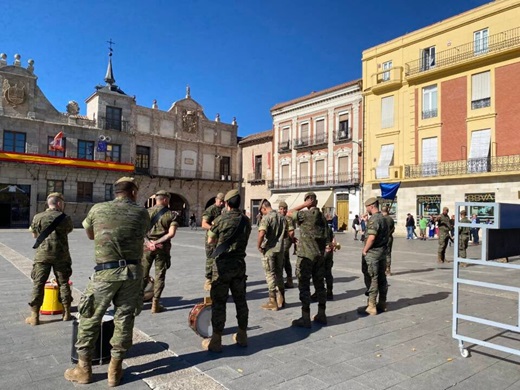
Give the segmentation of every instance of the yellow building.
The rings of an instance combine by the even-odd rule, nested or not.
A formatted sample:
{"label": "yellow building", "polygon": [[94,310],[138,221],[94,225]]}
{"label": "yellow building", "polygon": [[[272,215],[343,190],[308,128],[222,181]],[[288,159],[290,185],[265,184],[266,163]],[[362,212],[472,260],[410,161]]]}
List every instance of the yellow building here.
{"label": "yellow building", "polygon": [[[498,0],[395,39],[364,51],[362,59],[363,85],[365,108],[365,143],[364,198],[380,195],[379,182],[402,182],[394,204],[399,230],[403,233],[406,214],[423,215],[438,214],[442,207],[450,207],[450,214],[455,214],[454,203],[458,201],[477,201],[518,202],[520,178],[520,139],[516,130],[520,121],[520,111],[518,107],[520,99],[520,0]],[[486,221],[486,207],[469,211]]]}

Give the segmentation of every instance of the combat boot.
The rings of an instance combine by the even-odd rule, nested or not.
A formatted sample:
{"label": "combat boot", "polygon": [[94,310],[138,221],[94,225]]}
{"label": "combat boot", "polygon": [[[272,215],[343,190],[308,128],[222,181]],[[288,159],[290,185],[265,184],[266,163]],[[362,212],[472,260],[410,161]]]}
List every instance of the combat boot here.
{"label": "combat boot", "polygon": [[238,332],[233,335],[233,339],[239,346],[243,347],[247,347],[248,342],[246,329],[238,328]]}
{"label": "combat boot", "polygon": [[387,306],[386,301],[384,301],[381,300],[377,303],[376,308],[378,313],[386,312],[387,310]]}
{"label": "combat boot", "polygon": [[269,298],[268,302],[260,306],[264,309],[267,310],[277,311],[278,309],[277,301],[276,300],[275,293],[269,293]]}
{"label": "combat boot", "polygon": [[299,327],[307,328],[311,328],[310,311],[310,309],[304,310],[306,309],[302,309],[302,317],[298,319],[292,321],[292,326]]}
{"label": "combat boot", "polygon": [[375,301],[373,301],[369,299],[367,308],[365,310],[366,313],[370,315],[378,315]]}
{"label": "combat boot", "polygon": [[327,324],[327,318],[325,312],[325,305],[318,305],[318,313],[313,317],[313,321],[325,325]]}
{"label": "combat boot", "polygon": [[292,288],[294,288],[294,284],[293,279],[292,277],[287,276],[287,280],[284,286],[289,289]]}
{"label": "combat boot", "polygon": [[440,263],[444,263],[444,259],[443,259],[442,255],[439,254],[438,257],[437,262]]}
{"label": "combat boot", "polygon": [[284,290],[278,290],[276,293],[276,301],[278,309],[281,309],[285,307],[285,297]]}
{"label": "combat boot", "polygon": [[32,306],[31,309],[31,316],[26,318],[25,321],[26,324],[29,324],[34,326],[40,324],[39,317],[39,313],[40,307],[36,306]]}
{"label": "combat boot", "polygon": [[391,276],[392,275],[391,270],[391,266],[387,266],[385,271],[385,275],[387,276]]}
{"label": "combat boot", "polygon": [[62,320],[65,321],[70,321],[72,318],[71,313],[71,309],[70,304],[63,304],[64,311],[63,314]]}
{"label": "combat boot", "polygon": [[123,375],[123,371],[122,366],[123,359],[119,359],[112,357],[111,358],[108,368],[108,386],[110,387],[114,387],[118,386],[120,382]]}
{"label": "combat boot", "polygon": [[65,371],[64,375],[65,379],[72,382],[76,382],[80,384],[87,384],[92,382],[92,363],[90,358],[86,358],[80,356],[77,364],[74,368],[70,368]]}
{"label": "combat boot", "polygon": [[211,338],[207,338],[202,341],[202,348],[205,350],[213,352],[222,352],[222,341],[221,343],[222,333],[220,332],[213,332]]}
{"label": "combat boot", "polygon": [[153,298],[151,310],[152,315],[153,314],[163,312],[166,310],[159,302],[159,298]]}
{"label": "combat boot", "polygon": [[203,287],[205,291],[210,291],[211,289],[212,284],[210,283],[212,283],[211,279],[206,278],[204,285],[204,287]]}

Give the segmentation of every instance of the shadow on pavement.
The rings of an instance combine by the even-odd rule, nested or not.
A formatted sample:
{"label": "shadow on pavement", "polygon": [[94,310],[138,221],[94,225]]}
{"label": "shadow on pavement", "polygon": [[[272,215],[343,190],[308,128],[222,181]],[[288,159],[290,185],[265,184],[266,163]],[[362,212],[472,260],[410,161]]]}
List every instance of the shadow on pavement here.
{"label": "shadow on pavement", "polygon": [[418,269],[406,271],[398,272],[392,272],[392,276],[395,276],[409,274],[420,273],[433,271],[436,269],[434,268],[427,268],[423,269]]}

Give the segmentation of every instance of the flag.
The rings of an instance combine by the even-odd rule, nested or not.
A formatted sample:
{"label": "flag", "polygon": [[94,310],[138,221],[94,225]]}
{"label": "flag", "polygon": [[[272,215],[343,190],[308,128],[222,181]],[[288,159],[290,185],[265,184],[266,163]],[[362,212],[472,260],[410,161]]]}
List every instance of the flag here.
{"label": "flag", "polygon": [[400,186],[401,182],[397,182],[399,183],[380,183],[381,194],[381,198],[386,199],[395,199],[398,190]]}
{"label": "flag", "polygon": [[63,143],[63,132],[60,131],[54,138],[53,140],[49,145],[49,149],[54,151],[59,150],[57,151],[62,151],[64,150]]}

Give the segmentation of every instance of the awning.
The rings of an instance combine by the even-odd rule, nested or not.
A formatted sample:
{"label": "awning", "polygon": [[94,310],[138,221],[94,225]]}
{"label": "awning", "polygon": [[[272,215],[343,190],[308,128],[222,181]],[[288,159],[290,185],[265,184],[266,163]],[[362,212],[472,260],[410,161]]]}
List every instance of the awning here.
{"label": "awning", "polygon": [[[278,209],[278,204],[282,201],[286,201],[289,210],[303,203],[305,194],[310,191],[305,192],[283,193],[274,194],[268,199],[274,209]],[[332,190],[327,190],[325,191],[313,191],[317,196],[318,202],[318,206],[321,210],[322,207],[334,207],[333,200],[334,199]]]}

